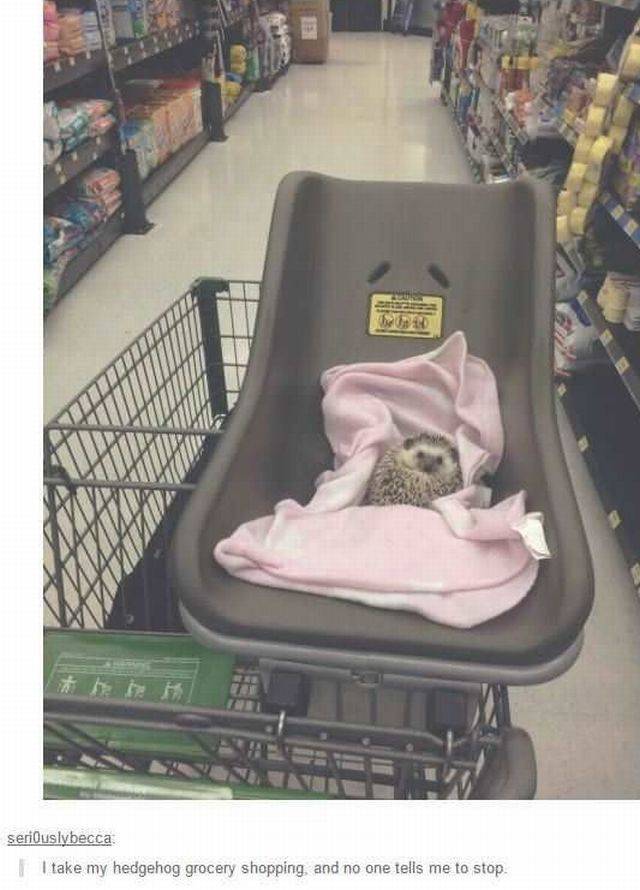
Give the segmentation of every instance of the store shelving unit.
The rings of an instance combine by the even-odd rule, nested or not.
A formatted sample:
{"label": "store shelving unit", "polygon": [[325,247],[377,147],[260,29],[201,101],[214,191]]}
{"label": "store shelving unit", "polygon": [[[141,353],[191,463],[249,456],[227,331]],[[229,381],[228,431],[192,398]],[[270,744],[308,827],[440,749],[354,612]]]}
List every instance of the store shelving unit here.
{"label": "store shelving unit", "polygon": [[467,145],[466,135],[454,112],[447,92],[444,89],[441,94],[441,98],[442,104],[449,109],[455,129],[467,162],[475,182],[480,183],[484,181],[481,165],[473,158]]}
{"label": "store shelving unit", "polygon": [[124,213],[118,212],[97,228],[92,234],[91,239],[78,255],[69,262],[62,275],[59,290],[59,298],[68,292],[97,261],[115,242],[125,229]]}
{"label": "store shelving unit", "polygon": [[102,50],[86,51],[76,56],[64,57],[48,63],[43,66],[44,93],[46,95],[90,74],[106,67],[106,52]]}
{"label": "store shelving unit", "polygon": [[640,339],[622,325],[618,324],[614,325],[608,323],[603,316],[595,300],[583,290],[579,295],[578,300],[598,333],[600,341],[609,359],[639,411],[640,411]]}
{"label": "store shelving unit", "polygon": [[492,100],[494,106],[522,147],[529,143],[529,136],[522,126],[520,125],[511,112],[507,111],[496,95],[492,93]]}
{"label": "store shelving unit", "polygon": [[640,414],[616,383],[617,375],[610,367],[605,366],[589,373],[575,375],[569,380],[557,384],[556,391],[572,430],[578,447],[598,494],[610,526],[620,546],[634,586],[640,596],[640,475],[631,476],[620,468],[632,468],[637,457],[629,446],[640,434]]}
{"label": "store shelving unit", "polygon": [[44,168],[44,193],[45,199],[76,176],[83,172],[109,152],[119,152],[119,140],[115,128],[105,134],[94,137],[81,144],[73,151],[63,154],[54,164]]}
{"label": "store shelving unit", "polygon": [[[637,444],[640,440],[640,334],[628,331],[622,324],[613,325],[606,322],[593,296],[583,291],[578,298],[582,309],[598,333],[602,363],[582,373],[576,373],[557,384],[557,393],[576,439],[578,447],[596,487],[613,532],[620,545],[634,585],[640,596],[640,455]],[[519,145],[524,147],[532,140],[473,68],[470,72],[454,72],[468,88],[480,90],[485,93]],[[599,204],[639,250],[638,263],[640,269],[640,225],[611,191],[603,190],[598,198]],[[508,177],[513,178],[521,171],[510,158],[499,136],[476,119],[471,109],[466,118],[494,157],[498,158]],[[473,176],[478,181],[482,175],[482,167],[470,156],[466,143],[465,127],[461,124],[448,91],[451,78],[450,72],[443,78],[442,101],[449,109]],[[579,133],[560,115],[555,107],[543,99],[544,104],[553,112],[555,127],[560,137],[570,146],[575,146]],[[626,85],[623,93],[640,106],[640,82]],[[576,242],[567,248],[574,254],[576,267],[583,268],[584,262]],[[631,9],[640,7],[640,3],[611,3]]]}
{"label": "store shelving unit", "polygon": [[[123,155],[116,125],[111,131],[84,141],[73,150],[64,154],[53,164],[43,168],[43,193],[46,200],[94,164],[108,156],[116,167],[121,167]],[[64,56],[43,66],[43,90],[45,99],[55,99],[60,92],[73,85],[78,85],[81,94],[86,78],[101,81],[103,90],[109,87],[109,57],[104,49],[94,50],[86,50],[74,56]],[[61,299],[127,228],[123,212],[118,212],[88,234],[83,247],[69,262],[62,273],[58,288],[57,299]]]}
{"label": "store shelving unit", "polygon": [[141,39],[113,47],[109,50],[109,54],[111,67],[114,72],[121,72],[134,65],[158,55],[196,38],[199,34],[199,26],[197,22],[184,21],[180,26],[156,33],[148,35]]}
{"label": "store shelving unit", "polygon": [[[185,20],[175,27],[149,34],[142,38],[113,46],[108,51],[108,62],[117,93],[131,75],[135,76],[134,67],[191,44],[196,48],[195,41],[199,39],[200,27],[197,21]],[[214,118],[217,112],[206,100],[206,93],[203,92],[203,130],[183,145],[162,164],[151,172],[141,184],[136,183],[133,203],[137,208],[137,218],[144,221],[144,211],[190,163],[211,139],[215,126]],[[142,234],[150,229],[152,225],[143,222],[139,229]],[[198,58],[202,55],[202,47],[197,47]]]}
{"label": "store shelving unit", "polygon": [[599,198],[600,202],[611,217],[628,237],[634,242],[636,246],[640,249],[640,226],[636,220],[627,212],[615,195],[611,194],[608,190],[604,190]]}
{"label": "store shelving unit", "polygon": [[[85,141],[74,150],[60,157],[54,164],[44,168],[44,198],[49,198],[96,162],[106,161],[119,169],[122,177],[123,211],[105,222],[88,236],[84,247],[68,264],[61,276],[56,299],[62,297],[122,234],[143,234],[151,228],[144,211],[184,169],[210,141],[224,140],[224,125],[247,101],[256,88],[270,89],[276,77],[268,83],[246,85],[237,100],[224,111],[219,84],[203,83],[202,97],[204,129],[180,148],[141,182],[134,155],[121,144],[117,127],[105,134]],[[170,59],[173,51],[201,59],[208,49],[199,20],[182,22],[179,26],[103,49],[83,52],[73,57],[63,57],[44,66],[43,78],[45,98],[55,99],[59,92],[77,84],[79,95],[83,94],[84,78],[92,78],[92,83],[101,82],[102,93],[113,99],[117,116],[121,118],[123,106],[119,92],[127,80],[147,70],[155,70],[153,60]],[[250,3],[231,19],[221,16],[219,31],[237,33],[253,12]]]}

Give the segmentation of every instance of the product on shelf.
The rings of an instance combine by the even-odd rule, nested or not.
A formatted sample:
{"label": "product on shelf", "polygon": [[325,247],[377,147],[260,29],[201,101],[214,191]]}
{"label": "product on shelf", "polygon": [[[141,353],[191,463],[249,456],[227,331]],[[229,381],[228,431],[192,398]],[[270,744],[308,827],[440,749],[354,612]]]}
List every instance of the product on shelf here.
{"label": "product on shelf", "polygon": [[121,204],[120,181],[120,175],[115,169],[104,167],[94,167],[79,178],[74,190],[77,195],[96,202],[101,206],[104,212],[104,217],[109,217],[118,210]]}
{"label": "product on shelf", "polygon": [[122,129],[122,134],[127,144],[136,154],[140,174],[143,179],[155,168],[164,162],[183,145],[203,130],[201,104],[201,84],[199,75],[192,74],[158,79],[138,79],[127,82],[124,92],[127,122]]}
{"label": "product on shelf", "polygon": [[118,211],[122,202],[119,173],[111,168],[95,167],[80,177],[62,194],[56,196],[44,218],[44,289],[45,311],[51,308],[56,298],[61,277],[70,261],[91,242],[100,226]]}
{"label": "product on shelf", "polygon": [[102,41],[97,14],[93,11],[87,11],[82,14],[82,23],[86,49],[92,51],[98,50],[102,48]]}
{"label": "product on shelf", "polygon": [[112,0],[112,9],[115,32],[117,40],[130,40],[139,39],[147,35],[149,31],[149,20],[146,0]]}
{"label": "product on shelf", "polygon": [[186,16],[183,0],[110,0],[111,4],[113,26],[116,39],[120,41],[129,41],[143,38],[151,33],[177,27]]}
{"label": "product on shelf", "polygon": [[59,11],[59,24],[60,28],[59,47],[61,54],[67,56],[73,56],[86,51],[87,48],[83,26],[83,13],[79,10],[76,9],[72,10]]}
{"label": "product on shelf", "polygon": [[292,46],[291,32],[287,16],[283,12],[274,11],[265,14],[261,17],[269,29],[273,42],[273,65],[275,72],[288,66],[291,60]]}
{"label": "product on shelf", "polygon": [[44,22],[44,63],[54,61],[60,57],[60,25],[56,3],[51,0],[44,0],[43,6]]}
{"label": "product on shelf", "polygon": [[598,293],[597,302],[601,309],[605,320],[612,324],[623,324],[631,331],[640,331],[640,276],[609,272],[606,277],[604,282]]}
{"label": "product on shelf", "polygon": [[88,139],[108,132],[116,123],[115,116],[111,113],[113,102],[103,99],[70,99],[57,102],[49,101],[44,104],[44,166],[53,164],[63,153],[72,151]]}
{"label": "product on shelf", "polygon": [[44,217],[44,259],[46,266],[54,263],[68,251],[78,246],[85,234],[82,227],[66,219],[50,215]]}
{"label": "product on shelf", "polygon": [[63,144],[58,119],[58,109],[55,101],[44,102],[43,129],[43,162],[45,166],[51,165],[57,161],[63,151]]}
{"label": "product on shelf", "polygon": [[599,342],[598,333],[576,298],[571,301],[560,303],[556,306],[554,328],[554,365],[556,374],[566,376],[574,372],[583,370],[597,364],[601,364],[603,360],[596,347]]}
{"label": "product on shelf", "polygon": [[116,41],[116,37],[111,0],[96,0],[97,10],[105,40],[107,47],[111,47],[115,45]]}

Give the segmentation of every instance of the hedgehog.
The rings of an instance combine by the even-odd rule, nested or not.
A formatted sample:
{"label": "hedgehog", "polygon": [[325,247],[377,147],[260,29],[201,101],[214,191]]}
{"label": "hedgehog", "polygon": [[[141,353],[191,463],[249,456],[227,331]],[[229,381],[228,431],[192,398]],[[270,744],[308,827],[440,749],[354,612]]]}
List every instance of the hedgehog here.
{"label": "hedgehog", "polygon": [[375,466],[365,494],[364,503],[370,505],[404,504],[428,508],[435,499],[448,495],[462,488],[463,482],[457,449],[446,437],[437,434],[423,433],[417,436],[408,438],[401,445],[389,448]]}

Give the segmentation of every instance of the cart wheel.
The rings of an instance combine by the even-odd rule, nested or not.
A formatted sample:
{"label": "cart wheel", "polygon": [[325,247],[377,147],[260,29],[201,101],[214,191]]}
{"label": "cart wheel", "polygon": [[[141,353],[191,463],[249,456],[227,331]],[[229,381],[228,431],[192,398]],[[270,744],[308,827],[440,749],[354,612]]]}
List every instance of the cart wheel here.
{"label": "cart wheel", "polygon": [[504,729],[500,735],[500,744],[486,755],[486,759],[479,776],[470,795],[470,799],[534,799],[537,781],[537,773],[534,749],[530,736],[522,729],[513,727]]}

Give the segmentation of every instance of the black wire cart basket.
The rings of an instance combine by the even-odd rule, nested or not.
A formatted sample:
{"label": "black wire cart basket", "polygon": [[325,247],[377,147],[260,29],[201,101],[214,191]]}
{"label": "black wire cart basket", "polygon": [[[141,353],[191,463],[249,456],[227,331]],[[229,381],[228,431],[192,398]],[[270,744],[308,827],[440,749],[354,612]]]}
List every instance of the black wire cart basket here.
{"label": "black wire cart basket", "polygon": [[161,315],[44,428],[44,536],[44,795],[48,798],[136,797],[151,798],[424,798],[531,797],[535,789],[535,763],[528,735],[510,726],[507,688],[475,685],[451,691],[427,684],[397,688],[384,687],[375,676],[279,675],[280,688],[299,684],[288,708],[278,703],[263,665],[204,649],[183,631],[167,568],[168,545],[182,510],[220,436],[243,383],[260,293],[260,283],[201,279]]}

